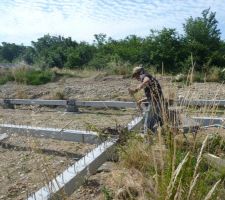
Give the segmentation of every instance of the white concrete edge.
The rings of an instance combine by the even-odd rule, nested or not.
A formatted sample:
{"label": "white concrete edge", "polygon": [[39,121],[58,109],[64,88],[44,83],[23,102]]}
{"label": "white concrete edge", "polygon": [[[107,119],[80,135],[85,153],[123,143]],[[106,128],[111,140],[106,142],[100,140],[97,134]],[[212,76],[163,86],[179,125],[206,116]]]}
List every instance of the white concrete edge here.
{"label": "white concrete edge", "polygon": [[210,165],[219,171],[223,173],[225,172],[225,159],[223,159],[213,154],[209,153],[205,153],[204,155],[203,153],[203,156],[207,161],[209,165]]}
{"label": "white concrete edge", "polygon": [[137,106],[135,102],[116,101],[76,101],[76,106],[86,107],[90,107],[105,108],[111,107],[114,108],[136,108]]}
{"label": "white concrete edge", "polygon": [[49,138],[53,139],[69,141],[87,143],[93,144],[97,144],[101,141],[99,141],[98,133],[90,131],[76,130],[63,129],[48,128],[36,127],[20,125],[6,124],[0,124],[0,131],[8,134],[17,133],[23,135],[28,135],[41,138]]}
{"label": "white concrete edge", "polygon": [[184,99],[183,97],[179,98],[178,103],[178,104],[182,106],[186,105],[195,106],[225,106],[225,100],[213,100],[197,99],[192,99],[194,100],[188,99]]}
{"label": "white concrete edge", "polygon": [[[65,192],[66,196],[68,196],[72,194],[80,185],[82,185],[86,178],[90,176],[91,174],[95,173],[98,168],[110,157],[110,153],[113,149],[117,141],[117,139],[111,139],[113,140],[108,140],[99,145],[94,149],[90,152],[85,155],[85,156],[68,168],[61,174],[59,175],[45,186],[36,192],[27,199],[30,200],[47,200],[52,198],[58,194],[59,196],[61,192]],[[60,196],[59,197],[60,200]]]}
{"label": "white concrete edge", "polygon": [[70,101],[74,101],[72,102],[75,104],[70,106],[83,107],[89,107],[106,108],[110,107],[115,108],[136,108],[136,103],[134,102],[116,101],[86,101],[68,100],[52,100],[34,99],[0,99],[0,104],[6,104],[6,103],[14,105],[48,105],[63,106],[67,106]]}
{"label": "white concrete edge", "polygon": [[[109,139],[101,144],[86,155],[67,169],[61,174],[42,188],[29,197],[28,200],[46,200],[51,199],[52,195],[54,196],[61,191],[65,192],[67,196],[71,195],[84,181],[84,180],[92,174],[96,172],[99,167],[109,158],[111,152],[116,144],[116,143],[118,139],[114,138],[115,139]],[[141,117],[137,117],[129,123],[128,124],[126,128],[130,131],[135,128],[142,123],[143,117],[142,115]]]}
{"label": "white concrete edge", "polygon": [[52,100],[36,99],[1,99],[0,102],[2,104],[7,103],[15,105],[51,105],[62,106],[66,106],[67,104],[67,100]]}
{"label": "white concrete edge", "polygon": [[0,133],[0,143],[3,139],[4,140],[9,137],[9,135],[5,133]]}
{"label": "white concrete edge", "polygon": [[141,125],[142,123],[143,125],[143,118],[145,117],[141,116],[138,116],[140,117],[137,117],[134,119],[129,123],[128,123],[127,127],[128,131],[130,131],[135,128]]}
{"label": "white concrete edge", "polygon": [[191,119],[192,119],[199,123],[200,126],[208,126],[216,124],[219,125],[225,125],[225,118],[219,117],[193,117],[195,116],[191,117]]}

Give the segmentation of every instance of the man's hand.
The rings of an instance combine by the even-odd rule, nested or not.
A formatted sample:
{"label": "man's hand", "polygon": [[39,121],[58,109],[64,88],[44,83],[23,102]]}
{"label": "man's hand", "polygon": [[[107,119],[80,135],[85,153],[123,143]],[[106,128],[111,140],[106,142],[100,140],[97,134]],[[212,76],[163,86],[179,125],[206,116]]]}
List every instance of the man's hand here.
{"label": "man's hand", "polygon": [[137,89],[134,89],[128,88],[129,93],[132,95],[136,93],[137,91]]}

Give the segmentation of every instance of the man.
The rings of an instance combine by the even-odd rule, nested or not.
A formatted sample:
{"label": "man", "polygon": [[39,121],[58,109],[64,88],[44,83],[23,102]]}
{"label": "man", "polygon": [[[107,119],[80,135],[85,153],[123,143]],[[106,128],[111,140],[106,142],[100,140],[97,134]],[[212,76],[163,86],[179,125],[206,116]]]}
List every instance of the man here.
{"label": "man", "polygon": [[133,70],[132,77],[142,82],[139,86],[134,89],[128,89],[130,94],[132,94],[132,95],[142,89],[144,89],[145,95],[146,97],[142,99],[137,102],[138,106],[140,107],[142,103],[146,102],[150,105],[149,109],[148,122],[147,120],[148,127],[151,131],[155,133],[157,129],[158,126],[162,126],[166,112],[166,109],[165,102],[161,87],[158,81],[151,75],[146,72],[143,67],[139,66],[140,67],[135,67]]}

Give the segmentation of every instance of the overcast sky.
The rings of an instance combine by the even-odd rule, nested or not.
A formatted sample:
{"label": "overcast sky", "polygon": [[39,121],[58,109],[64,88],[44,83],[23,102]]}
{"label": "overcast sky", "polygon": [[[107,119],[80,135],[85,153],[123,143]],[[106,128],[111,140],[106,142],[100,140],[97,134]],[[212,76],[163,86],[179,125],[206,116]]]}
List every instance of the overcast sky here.
{"label": "overcast sky", "polygon": [[35,41],[44,34],[70,36],[74,40],[80,41],[82,40],[92,42],[94,34],[101,33],[105,33],[115,39],[123,38],[128,35],[135,34],[139,36],[143,36],[148,35],[150,29],[160,29],[164,27],[175,28],[182,34],[182,25],[189,16],[197,17],[201,15],[202,10],[210,7],[212,11],[216,11],[216,17],[219,22],[219,27],[222,33],[222,38],[225,39],[225,0],[0,0],[0,43],[4,41],[7,42],[29,45],[31,41]]}

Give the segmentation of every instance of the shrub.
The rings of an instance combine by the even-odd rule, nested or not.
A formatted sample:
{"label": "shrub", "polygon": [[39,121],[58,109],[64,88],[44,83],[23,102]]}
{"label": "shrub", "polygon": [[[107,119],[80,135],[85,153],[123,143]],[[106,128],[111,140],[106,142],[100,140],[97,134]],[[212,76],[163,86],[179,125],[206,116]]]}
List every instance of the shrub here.
{"label": "shrub", "polygon": [[132,66],[128,63],[123,63],[121,62],[117,63],[114,61],[112,61],[108,63],[107,66],[107,72],[108,70],[109,74],[122,75],[126,77],[130,76],[132,71]]}
{"label": "shrub", "polygon": [[26,67],[20,67],[22,68],[17,68],[12,71],[12,73],[16,82],[21,83],[32,85],[37,85],[44,84],[48,82],[53,81],[55,77],[55,73],[51,71],[46,69],[46,70],[35,69]]}
{"label": "shrub", "polygon": [[196,82],[204,82],[204,77],[205,77],[203,73],[198,72],[194,72],[193,77],[193,81]]}
{"label": "shrub", "polygon": [[11,73],[7,70],[1,70],[0,73],[0,85],[2,85],[8,82],[9,81],[13,81],[14,79]]}
{"label": "shrub", "polygon": [[222,73],[220,68],[216,67],[212,67],[209,71],[206,78],[206,81],[211,82],[217,82],[222,81],[222,76],[221,78]]}

